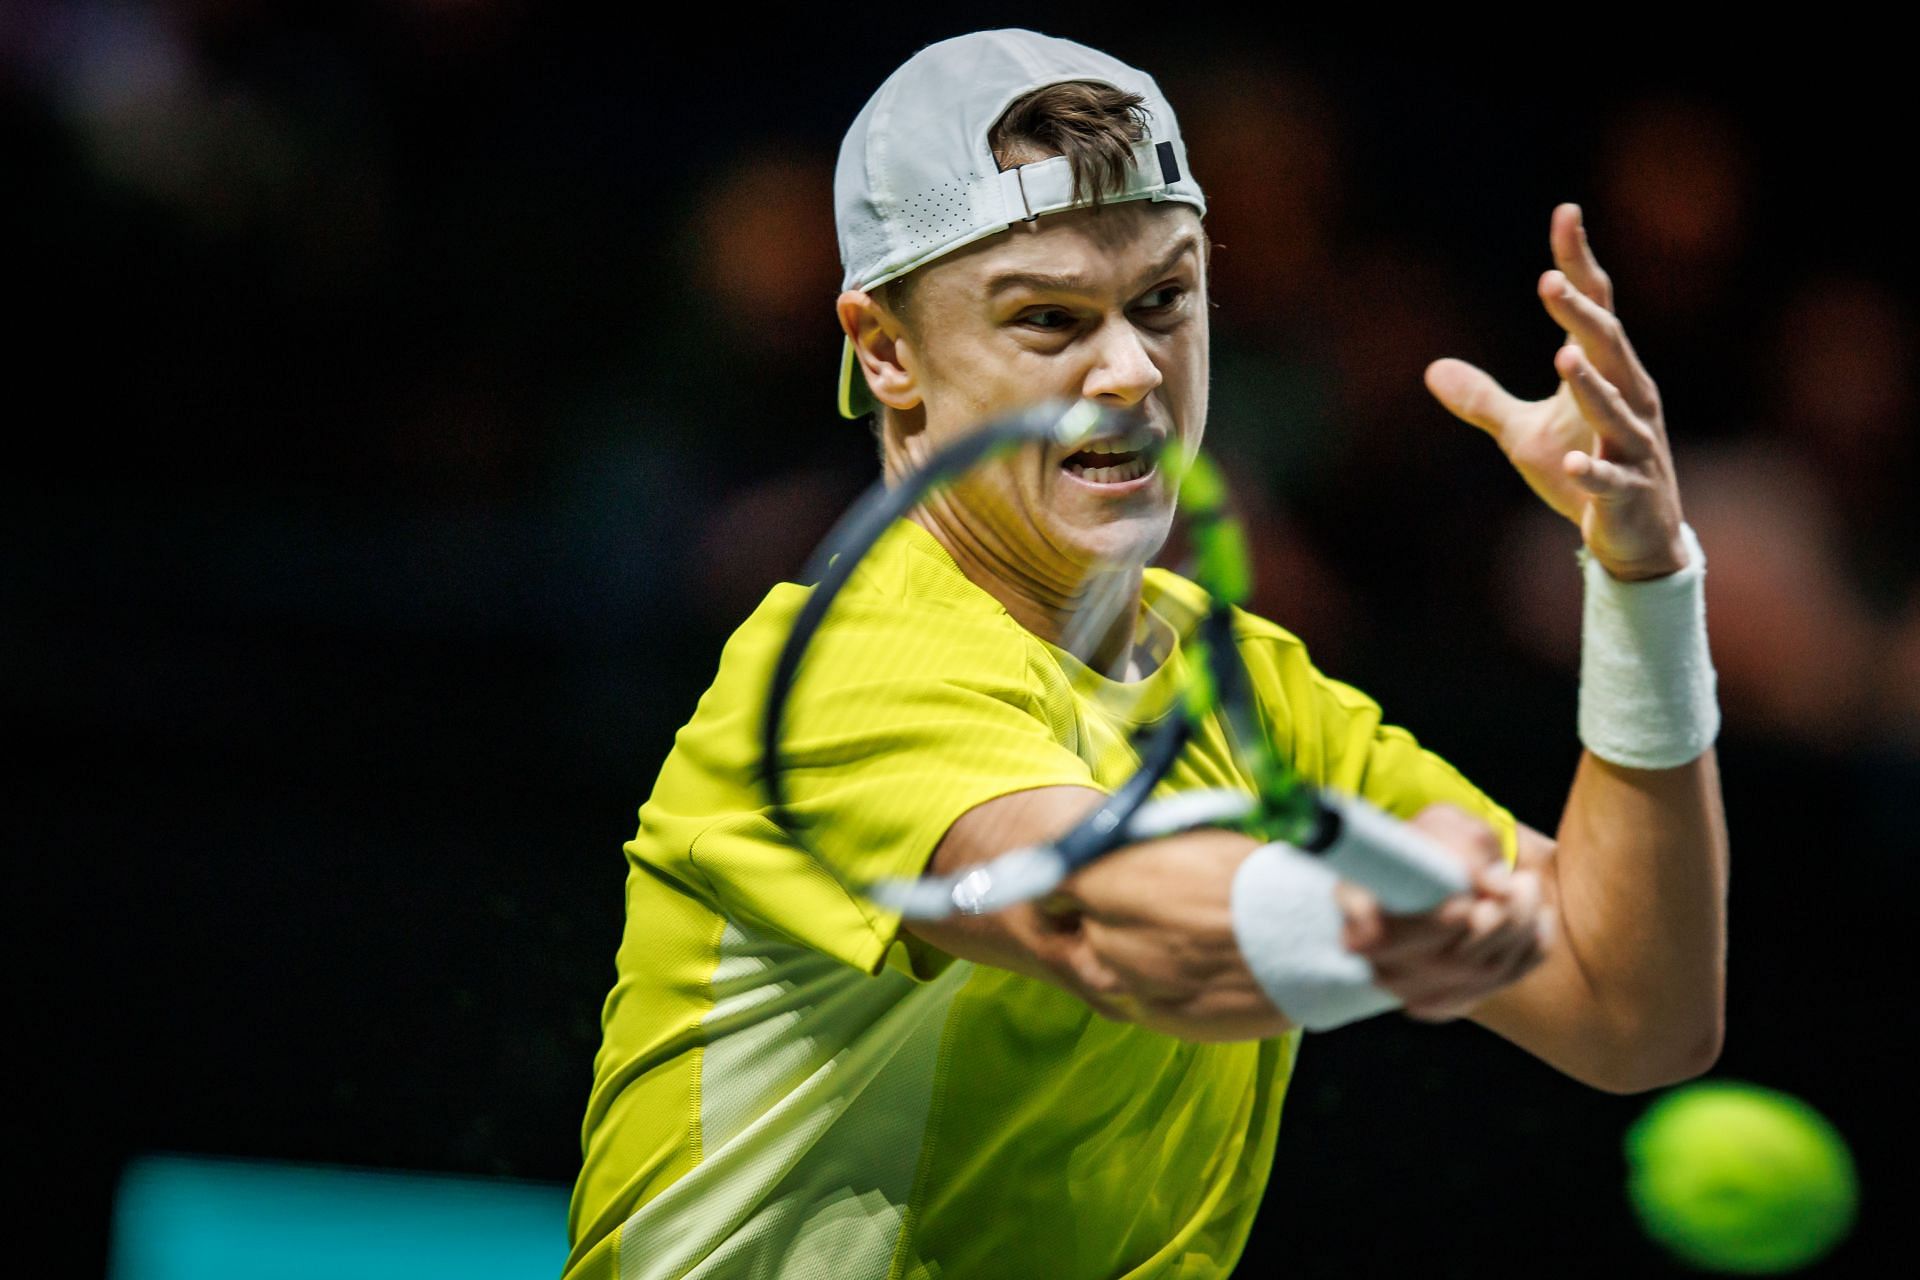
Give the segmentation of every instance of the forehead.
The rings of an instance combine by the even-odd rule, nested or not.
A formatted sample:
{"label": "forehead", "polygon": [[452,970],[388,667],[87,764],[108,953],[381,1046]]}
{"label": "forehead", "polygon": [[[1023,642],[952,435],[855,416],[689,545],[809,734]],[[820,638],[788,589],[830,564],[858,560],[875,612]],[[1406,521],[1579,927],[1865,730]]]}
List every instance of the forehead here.
{"label": "forehead", "polygon": [[1205,240],[1196,210],[1177,202],[1132,201],[1098,208],[1076,209],[1041,217],[1031,224],[1020,224],[922,268],[921,292],[982,297],[1015,276],[1074,277],[1090,290],[1127,289],[1147,282],[1142,277],[1168,265],[1170,259],[1199,263],[1204,257]]}

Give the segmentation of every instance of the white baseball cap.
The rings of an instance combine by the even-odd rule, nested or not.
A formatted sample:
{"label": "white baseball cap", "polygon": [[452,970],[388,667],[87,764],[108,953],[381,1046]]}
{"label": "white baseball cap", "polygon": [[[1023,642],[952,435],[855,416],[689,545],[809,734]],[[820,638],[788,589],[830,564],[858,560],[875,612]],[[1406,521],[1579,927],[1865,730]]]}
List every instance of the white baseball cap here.
{"label": "white baseball cap", "polygon": [[[1071,170],[1065,156],[1055,156],[1001,171],[988,144],[989,132],[1014,101],[1039,88],[1066,81],[1091,81],[1139,95],[1147,118],[1125,189],[1106,202],[1145,200],[1186,202],[1205,216],[1205,198],[1190,172],[1174,112],[1151,76],[1088,46],[1019,28],[971,33],[927,46],[896,69],[869,99],[843,138],[835,173],[835,210],[845,289],[870,289],[1010,226],[1074,207]],[[856,418],[875,408],[849,338],[843,346],[838,405],[843,417]]]}

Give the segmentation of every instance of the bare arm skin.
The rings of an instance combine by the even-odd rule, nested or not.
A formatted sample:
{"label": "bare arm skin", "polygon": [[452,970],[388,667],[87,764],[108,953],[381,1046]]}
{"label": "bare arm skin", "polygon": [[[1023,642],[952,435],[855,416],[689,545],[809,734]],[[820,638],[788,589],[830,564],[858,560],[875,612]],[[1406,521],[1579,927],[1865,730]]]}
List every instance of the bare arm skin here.
{"label": "bare arm skin", "polygon": [[[1567,945],[1530,978],[1474,1010],[1475,1019],[1568,1073],[1608,1090],[1633,1093],[1703,1073],[1718,1057],[1723,1036],[1729,847],[1715,753],[1673,769],[1635,770],[1582,755],[1554,842],[1528,828],[1523,847],[1546,868],[1545,887],[1560,907]],[[1449,411],[1488,434],[1540,499],[1579,528],[1590,555],[1622,582],[1660,577],[1684,567],[1683,516],[1660,395],[1615,313],[1612,281],[1594,257],[1579,207],[1565,203],[1552,212],[1549,240],[1555,266],[1538,281],[1540,303],[1567,335],[1553,362],[1561,384],[1547,400],[1520,402],[1485,372],[1460,360],[1437,360],[1426,371],[1427,386]]]}
{"label": "bare arm skin", "polygon": [[[1637,806],[1695,811],[1697,794],[1717,791],[1712,753],[1678,770],[1630,771],[1587,757],[1576,780],[1558,842],[1521,823],[1519,869],[1502,875],[1496,836],[1485,824],[1452,806],[1433,805],[1413,822],[1476,869],[1476,889],[1419,916],[1385,916],[1363,889],[1342,885],[1348,944],[1374,964],[1377,983],[1402,998],[1411,1017],[1435,1022],[1468,1016],[1575,1079],[1608,1092],[1633,1094],[1705,1071],[1718,1049],[1725,932],[1714,928],[1713,904],[1724,901],[1724,869],[1700,879],[1698,859],[1681,856],[1698,836],[1680,823],[1633,819]],[[910,933],[945,952],[1047,981],[1079,997],[1101,1014],[1197,1041],[1276,1036],[1293,1026],[1256,985],[1234,942],[1228,906],[1233,875],[1256,842],[1234,832],[1202,831],[1122,849],[1080,872],[1052,899],[985,916],[908,924]],[[943,841],[930,869],[942,875],[1061,830],[1099,798],[1080,788],[1046,788],[1002,797],[963,816]],[[1630,838],[1649,831],[1666,833],[1666,843]],[[1707,975],[1702,982],[1675,981],[1692,971]]]}
{"label": "bare arm skin", "polygon": [[1544,888],[1559,907],[1566,942],[1536,972],[1475,1008],[1470,1017],[1568,1074],[1610,1092],[1631,1093],[1662,1087],[1705,1073],[1718,1060],[1724,1035],[1728,846],[1715,752],[1710,751],[1688,765],[1668,770],[1631,770],[1584,753],[1560,826],[1558,844],[1524,826],[1521,837],[1546,867]]}
{"label": "bare arm skin", "polygon": [[[945,952],[1039,978],[1074,994],[1108,1018],[1133,1022],[1191,1040],[1236,1040],[1276,1036],[1294,1026],[1264,995],[1241,956],[1231,928],[1230,893],[1234,874],[1257,842],[1234,832],[1205,830],[1130,846],[1093,863],[1068,880],[1053,898],[988,915],[907,924],[910,933]],[[1489,872],[1500,856],[1492,830],[1451,806],[1433,806],[1414,822],[1460,855],[1482,882],[1422,916],[1391,917],[1401,940],[1420,951],[1393,975],[1426,1007],[1472,1006],[1541,964],[1552,925],[1543,923],[1538,873],[1526,870],[1501,883]],[[980,862],[1017,845],[1057,835],[1100,799],[1099,792],[1055,786],[1016,793],[980,805],[953,824],[929,868],[940,875]]]}

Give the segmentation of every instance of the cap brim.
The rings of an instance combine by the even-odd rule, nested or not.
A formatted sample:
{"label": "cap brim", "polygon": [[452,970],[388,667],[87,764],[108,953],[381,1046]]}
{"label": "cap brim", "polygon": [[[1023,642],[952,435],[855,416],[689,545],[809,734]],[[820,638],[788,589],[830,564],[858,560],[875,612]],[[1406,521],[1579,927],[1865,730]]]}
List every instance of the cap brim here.
{"label": "cap brim", "polygon": [[839,412],[844,418],[857,419],[875,411],[876,407],[865,378],[855,358],[854,349],[850,338],[843,338],[843,352],[839,378],[838,399]]}

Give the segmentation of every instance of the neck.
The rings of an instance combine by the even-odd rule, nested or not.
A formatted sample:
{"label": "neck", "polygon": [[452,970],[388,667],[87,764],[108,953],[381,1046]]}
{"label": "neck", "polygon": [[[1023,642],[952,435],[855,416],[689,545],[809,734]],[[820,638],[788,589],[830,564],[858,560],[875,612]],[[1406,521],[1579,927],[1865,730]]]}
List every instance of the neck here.
{"label": "neck", "polygon": [[909,516],[938,541],[966,577],[994,597],[1017,623],[1037,636],[1072,653],[1091,668],[1117,680],[1129,681],[1142,677],[1150,665],[1134,643],[1142,596],[1142,569],[1133,564],[1091,571],[1042,573],[1029,557],[1013,555],[1004,542],[953,516],[952,507],[936,494]]}

